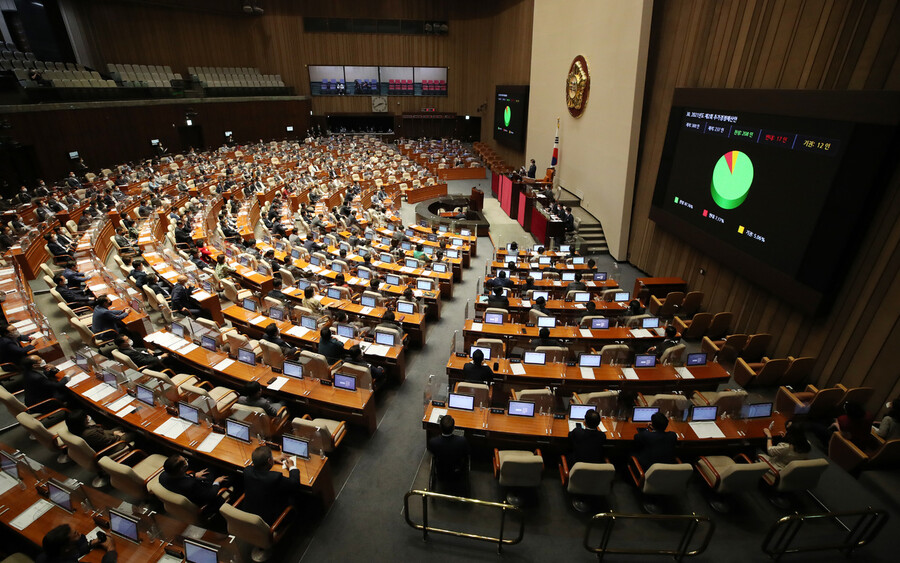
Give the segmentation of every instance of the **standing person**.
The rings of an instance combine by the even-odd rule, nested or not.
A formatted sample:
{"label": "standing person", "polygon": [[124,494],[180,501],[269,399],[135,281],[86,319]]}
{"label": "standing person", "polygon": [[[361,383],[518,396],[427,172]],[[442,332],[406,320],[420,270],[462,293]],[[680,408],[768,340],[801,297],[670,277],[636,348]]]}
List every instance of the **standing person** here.
{"label": "standing person", "polygon": [[465,437],[454,435],[455,421],[451,415],[447,414],[441,417],[439,424],[441,431],[441,435],[432,438],[428,441],[427,448],[434,458],[435,470],[438,481],[446,485],[453,490],[458,490],[464,485],[466,476],[468,472],[469,446]]}
{"label": "standing person", "polygon": [[109,295],[102,295],[97,298],[92,316],[92,322],[91,329],[94,334],[102,333],[110,330],[120,334],[124,334],[128,333],[124,326],[122,320],[128,316],[131,310],[127,308],[120,310],[111,309],[112,303]]}
{"label": "standing person", "polygon": [[533,158],[532,160],[531,158],[529,167],[527,171],[526,175],[528,178],[535,179],[536,177],[536,172],[537,168],[536,166],[536,162]]}
{"label": "standing person", "polygon": [[199,317],[210,319],[213,318],[207,309],[203,309],[199,302],[191,296],[191,285],[185,275],[179,275],[176,279],[176,283],[173,287],[171,305],[173,312],[176,311],[194,318]]}

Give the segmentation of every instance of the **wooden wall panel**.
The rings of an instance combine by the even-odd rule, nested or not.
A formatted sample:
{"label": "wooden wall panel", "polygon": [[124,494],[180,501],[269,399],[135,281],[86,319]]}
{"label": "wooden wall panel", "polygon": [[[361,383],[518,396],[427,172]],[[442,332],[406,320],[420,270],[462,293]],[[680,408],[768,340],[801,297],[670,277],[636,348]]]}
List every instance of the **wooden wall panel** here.
{"label": "wooden wall panel", "polygon": [[778,0],[686,0],[655,3],[642,132],[642,153],[636,182],[628,260],[651,275],[684,277],[691,288],[705,291],[708,311],[732,310],[735,314],[735,330],[743,332],[772,332],[775,337],[769,352],[776,356],[811,355],[818,357],[815,381],[822,385],[837,383],[874,386],[877,390],[869,408],[879,409],[886,399],[900,394],[900,377],[893,354],[900,346],[900,171],[891,179],[882,204],[873,213],[870,229],[850,268],[843,290],[827,318],[816,319],[803,315],[787,303],[736,276],[730,269],[660,229],[648,217],[674,89],[680,87],[858,90],[900,89],[900,4],[897,0],[808,0],[801,2]]}
{"label": "wooden wall panel", "polygon": [[309,125],[309,100],[261,101],[249,102],[178,103],[146,106],[90,107],[47,110],[37,107],[2,115],[11,123],[9,134],[20,143],[35,146],[41,173],[48,181],[67,175],[69,170],[68,151],[77,150],[91,168],[99,168],[152,156],[150,140],[158,138],[169,150],[178,151],[180,140],[177,127],[184,124],[186,111],[190,109],[196,113],[194,124],[202,127],[205,144],[218,147],[224,139],[223,131],[233,130],[235,142],[251,142],[260,139],[284,139],[286,123],[294,124],[296,131],[305,131]]}
{"label": "wooden wall panel", "polygon": [[[171,66],[175,72],[185,73],[188,66],[251,66],[269,74],[277,74],[300,95],[310,95],[307,65],[351,65],[448,66],[448,97],[390,97],[389,112],[396,114],[432,107],[441,112],[476,115],[476,109],[486,101],[488,109],[482,116],[482,140],[491,140],[494,86],[498,83],[525,84],[529,83],[533,0],[427,2],[412,0],[322,2],[311,0],[270,0],[263,3],[265,15],[251,18],[241,13],[237,2],[194,2],[101,0],[75,3],[75,16],[85,32],[91,61],[104,69],[107,63],[163,64]],[[448,21],[450,30],[447,36],[303,33],[303,16],[324,17],[431,19]],[[311,108],[317,116],[332,113],[371,113],[371,100],[367,97],[314,97]],[[500,152],[521,162],[522,153]]]}

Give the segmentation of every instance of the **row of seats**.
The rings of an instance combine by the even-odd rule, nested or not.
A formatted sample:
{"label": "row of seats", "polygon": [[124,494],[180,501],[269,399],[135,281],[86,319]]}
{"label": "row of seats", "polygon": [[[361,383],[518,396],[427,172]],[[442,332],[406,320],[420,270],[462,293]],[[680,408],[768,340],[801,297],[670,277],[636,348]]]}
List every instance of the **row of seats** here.
{"label": "row of seats", "polygon": [[205,88],[282,88],[286,86],[279,75],[263,75],[256,68],[208,67],[189,67],[188,71],[191,79],[199,83]]}
{"label": "row of seats", "polygon": [[41,72],[52,70],[63,71],[67,70],[76,71],[82,71],[86,69],[81,65],[72,63],[54,62],[49,62],[33,60],[27,60],[23,61],[15,60],[5,60],[0,60],[0,69],[9,71],[17,69],[26,70],[37,70]]}
{"label": "row of seats", "polygon": [[[52,87],[59,88],[74,88],[89,89],[114,88],[118,86],[115,81],[103,79],[97,71],[89,71],[85,70],[77,71],[68,70],[62,71],[48,71],[42,72],[42,77],[50,82]],[[29,79],[28,71],[17,69],[13,71],[18,81],[26,88],[40,87],[37,83]]]}
{"label": "row of seats", "polygon": [[125,87],[138,87],[169,88],[173,86],[172,81],[182,81],[182,76],[172,71],[171,67],[167,66],[116,64],[108,64],[107,68],[111,77]]}

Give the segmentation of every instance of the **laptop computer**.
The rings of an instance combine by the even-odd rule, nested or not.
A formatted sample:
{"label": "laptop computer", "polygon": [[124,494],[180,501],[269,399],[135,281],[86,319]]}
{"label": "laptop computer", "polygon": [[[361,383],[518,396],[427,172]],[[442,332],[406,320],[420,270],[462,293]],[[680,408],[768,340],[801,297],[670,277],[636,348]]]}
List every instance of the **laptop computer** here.
{"label": "laptop computer", "polygon": [[530,401],[521,401],[509,400],[507,413],[513,416],[534,417],[535,403]]}
{"label": "laptop computer", "polygon": [[449,393],[448,407],[451,408],[469,411],[474,411],[474,395],[465,394]]}
{"label": "laptop computer", "polygon": [[653,414],[657,413],[659,411],[659,407],[634,407],[633,411],[632,422],[649,422]]}
{"label": "laptop computer", "polygon": [[545,365],[546,361],[546,353],[542,352],[535,352],[524,352],[523,362],[524,364],[539,365]]}
{"label": "laptop computer", "polygon": [[687,355],[686,366],[701,366],[706,365],[707,361],[707,354],[704,352],[700,352],[698,353],[691,353]]}

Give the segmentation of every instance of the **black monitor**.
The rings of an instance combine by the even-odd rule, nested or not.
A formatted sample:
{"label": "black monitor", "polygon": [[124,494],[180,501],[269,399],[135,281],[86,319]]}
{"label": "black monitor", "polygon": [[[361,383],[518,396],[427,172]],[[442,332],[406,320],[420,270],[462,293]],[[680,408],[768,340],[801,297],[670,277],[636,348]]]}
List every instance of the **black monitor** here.
{"label": "black monitor", "polygon": [[652,415],[659,411],[659,407],[634,407],[632,419],[633,422],[650,422]]}
{"label": "black monitor", "polygon": [[398,301],[397,308],[398,312],[405,314],[414,314],[415,310],[415,306],[413,303],[402,301]]}
{"label": "black monitor", "polygon": [[706,365],[707,361],[707,353],[703,352],[697,353],[690,353],[687,357],[686,366],[701,366]]}
{"label": "black monitor", "polygon": [[579,421],[583,421],[587,412],[594,410],[596,410],[596,405],[590,404],[579,404],[574,402],[570,403],[569,414],[568,416],[569,420]]}
{"label": "black monitor", "polygon": [[601,366],[601,354],[581,354],[579,357],[579,366],[582,367],[596,368]]}
{"label": "black monitor", "polygon": [[297,379],[302,379],[303,375],[303,365],[299,363],[285,360],[283,364],[283,375]]}
{"label": "black monitor", "polygon": [[282,436],[282,452],[287,455],[293,455],[303,459],[309,459],[309,441],[299,437],[286,434]]}
{"label": "black monitor", "polygon": [[361,297],[360,302],[361,306],[366,307],[370,307],[372,308],[377,307],[377,299],[373,296],[367,296],[365,295]]}
{"label": "black monitor", "polygon": [[213,352],[217,352],[217,343],[216,338],[205,335],[201,336],[201,347],[209,351]]}
{"label": "black monitor", "polygon": [[255,366],[256,362],[256,358],[255,354],[252,350],[244,348],[238,349],[238,361],[247,365],[251,366]]}
{"label": "black monitor", "polygon": [[445,263],[437,262],[432,265],[433,272],[434,271],[438,273],[446,273],[447,271],[447,264]]}
{"label": "black monitor", "polygon": [[109,509],[109,520],[110,524],[109,528],[112,533],[118,536],[133,542],[139,543],[138,524],[140,520],[136,517],[127,515],[114,509]]}
{"label": "black monitor", "polygon": [[607,279],[607,272],[595,272],[593,276],[593,281],[598,282],[606,281]]}
{"label": "black monitor", "polygon": [[474,411],[474,395],[465,394],[449,393],[448,406],[450,408],[470,411]]}
{"label": "black monitor", "polygon": [[327,291],[326,296],[332,299],[340,300],[342,297],[341,291],[336,287],[330,287]]}
{"label": "black monitor", "polygon": [[660,325],[658,317],[649,317],[641,319],[641,328],[645,329],[658,328]]}
{"label": "black monitor", "polygon": [[591,320],[591,328],[593,329],[602,330],[609,329],[609,318],[596,318]]}
{"label": "black monitor", "polygon": [[513,416],[534,417],[535,403],[531,401],[520,401],[510,400],[508,404],[508,414]]}
{"label": "black monitor", "polygon": [[549,300],[550,296],[549,291],[532,291],[531,298],[532,300],[536,300],[539,298],[543,297],[545,301]]}
{"label": "black monitor", "polygon": [[281,307],[276,307],[274,306],[269,308],[268,312],[268,316],[274,320],[279,321],[283,321],[285,316],[285,310]]}
{"label": "black monitor", "polygon": [[555,317],[549,316],[542,317],[537,317],[537,326],[540,328],[555,328],[557,320]]}
{"label": "black monitor", "polygon": [[394,334],[385,332],[375,332],[375,340],[376,344],[388,346],[396,346],[395,336]]}
{"label": "black monitor", "polygon": [[371,279],[371,275],[369,270],[365,269],[359,269],[357,272],[357,276],[361,279],[367,280]]}
{"label": "black monitor", "polygon": [[718,414],[718,406],[693,406],[691,410],[691,418],[693,422],[708,421],[715,421]]}
{"label": "black monitor", "polygon": [[[217,563],[219,547],[211,544],[207,544],[184,538],[184,555],[186,563]],[[288,128],[289,131],[293,128]]]}
{"label": "black monitor", "polygon": [[576,292],[574,296],[574,302],[579,303],[586,303],[591,301],[591,296],[590,292]]}
{"label": "black monitor", "polygon": [[141,384],[137,384],[135,388],[136,390],[136,397],[139,401],[144,403],[150,406],[154,406],[155,402],[155,395],[153,390]]}
{"label": "black monitor", "polygon": [[657,358],[655,354],[639,354],[635,356],[634,367],[639,368],[646,368],[655,367]]}
{"label": "black monitor", "polygon": [[309,330],[313,330],[317,329],[318,323],[317,318],[305,315],[301,317],[301,326]]}
{"label": "black monitor", "polygon": [[419,279],[421,280],[417,280],[416,287],[418,290],[425,291],[431,291],[433,287],[432,280],[423,280]]}
{"label": "black monitor", "polygon": [[178,402],[178,414],[179,418],[193,424],[199,424],[199,410],[195,407],[183,402]]}
{"label": "black monitor", "polygon": [[527,351],[524,353],[523,362],[525,364],[540,365],[544,365],[546,362],[546,352],[539,352]]}
{"label": "black monitor", "polygon": [[352,325],[342,324],[336,324],[336,331],[338,336],[346,338],[355,338],[356,334],[356,330]]}
{"label": "black monitor", "polygon": [[628,302],[630,299],[630,293],[628,292],[616,292],[614,296],[614,301],[617,302]]}
{"label": "black monitor", "polygon": [[472,346],[470,349],[470,357],[472,357],[476,351],[481,350],[483,354],[484,358],[482,358],[486,361],[491,359],[491,348],[487,346]]}
{"label": "black monitor", "polygon": [[351,391],[356,391],[356,377],[351,375],[343,374],[334,374],[334,387],[340,389]]}
{"label": "black monitor", "polygon": [[48,497],[51,502],[57,506],[69,512],[73,511],[71,492],[60,483],[53,479],[49,479],[46,484],[48,489]]}
{"label": "black monitor", "polygon": [[257,309],[257,304],[255,300],[251,298],[244,298],[242,303],[242,307],[246,310],[256,313]]}
{"label": "black monitor", "polygon": [[184,338],[187,331],[185,327],[179,323],[173,322],[170,326],[171,332],[176,336],[180,338]]}
{"label": "black monitor", "polygon": [[773,403],[756,403],[742,406],[742,414],[743,418],[755,419],[756,418],[768,418],[772,416],[773,407]]}
{"label": "black monitor", "polygon": [[4,451],[0,450],[0,470],[18,480],[18,467],[16,459],[10,454]]}
{"label": "black monitor", "polygon": [[575,280],[575,272],[563,272],[561,275],[561,280],[564,281],[568,281],[570,282]]}
{"label": "black monitor", "polygon": [[250,425],[228,418],[230,419],[226,419],[226,434],[231,437],[245,443],[250,443],[251,440],[250,435]]}

